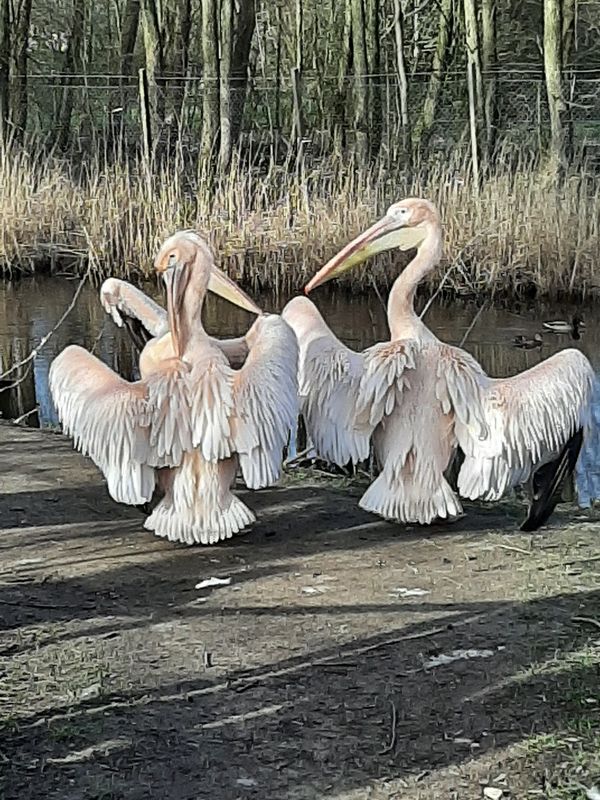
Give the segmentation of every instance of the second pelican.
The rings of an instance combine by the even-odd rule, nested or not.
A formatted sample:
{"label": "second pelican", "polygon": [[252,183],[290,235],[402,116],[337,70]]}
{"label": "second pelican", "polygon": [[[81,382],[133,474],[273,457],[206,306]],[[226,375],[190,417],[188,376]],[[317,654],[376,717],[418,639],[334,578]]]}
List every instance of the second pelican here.
{"label": "second pelican", "polygon": [[586,357],[576,349],[564,350],[519,375],[506,379],[491,379],[468,352],[439,341],[416,314],[413,300],[419,283],[438,265],[442,250],[442,226],[436,207],[424,199],[412,198],[391,205],[383,218],[341,250],[306,286],[306,293],[377,253],[393,248],[416,249],[415,257],[395,281],[388,299],[388,321],[392,340],[374,346],[360,354],[349,349],[335,337],[312,302],[305,298],[292,299],[282,314],[297,334],[300,350],[299,376],[302,411],[312,440],[320,456],[339,464],[366,459],[371,438],[381,472],[359,501],[362,507],[386,518],[407,523],[426,523],[455,517],[462,512],[461,503],[444,476],[458,446],[465,456],[458,478],[458,493],[469,499],[497,500],[511,487],[528,482],[532,495],[529,514],[522,527],[533,531],[548,518],[556,504],[557,483],[575,466],[588,416],[594,373]]}

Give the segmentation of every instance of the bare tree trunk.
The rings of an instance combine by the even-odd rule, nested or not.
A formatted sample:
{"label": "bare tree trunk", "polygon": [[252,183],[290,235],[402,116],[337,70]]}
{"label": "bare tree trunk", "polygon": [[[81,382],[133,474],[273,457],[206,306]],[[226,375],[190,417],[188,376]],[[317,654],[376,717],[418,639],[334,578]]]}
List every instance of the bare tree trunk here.
{"label": "bare tree trunk", "polygon": [[341,47],[339,53],[337,73],[337,90],[334,105],[334,136],[341,146],[345,148],[346,118],[348,106],[347,100],[348,94],[348,77],[352,69],[353,60],[352,47],[352,15],[351,0],[344,0],[344,20]]}
{"label": "bare tree trunk", "polygon": [[126,0],[121,26],[120,59],[120,65],[121,75],[126,76],[133,74],[133,60],[139,24],[140,10],[140,0]]}
{"label": "bare tree trunk", "polygon": [[431,72],[422,111],[415,125],[413,133],[413,147],[416,153],[422,150],[434,124],[440,92],[442,86],[445,66],[448,56],[449,48],[453,27],[453,0],[441,0],[440,5],[437,37]]}
{"label": "bare tree trunk", "polygon": [[163,4],[162,36],[163,40],[163,63],[164,73],[174,80],[165,85],[166,89],[165,93],[169,112],[171,134],[176,134],[182,123],[182,111],[185,94],[185,79],[187,75],[189,59],[189,50],[192,20],[192,7],[191,0],[172,0],[169,4]]}
{"label": "bare tree trunk", "polygon": [[11,39],[10,0],[0,0],[0,127],[0,135],[2,141],[6,141],[8,136],[10,111],[9,104],[10,65],[11,45]]}
{"label": "bare tree trunk", "polygon": [[380,83],[381,61],[379,20],[380,8],[380,0],[364,0],[366,38],[367,66],[369,76],[370,128],[370,145],[372,154],[376,154],[380,146],[383,132],[383,126]]}
{"label": "bare tree trunk", "polygon": [[237,7],[237,13],[234,19],[234,28],[235,34],[234,39],[231,70],[232,98],[232,143],[237,142],[242,125],[246,95],[251,47],[256,24],[256,13],[255,0],[239,0]]}
{"label": "bare tree trunk", "polygon": [[492,158],[495,144],[497,121],[497,83],[495,71],[497,58],[496,45],[496,0],[482,0],[482,57],[483,83],[485,90],[485,119],[486,133],[485,152],[488,160]]}
{"label": "bare tree trunk", "polygon": [[219,166],[220,170],[226,170],[230,163],[232,146],[231,133],[231,110],[230,81],[232,50],[233,11],[232,0],[221,0],[220,19],[220,60],[219,64],[220,90],[220,143]]}
{"label": "bare tree trunk", "polygon": [[465,39],[467,58],[467,66],[471,65],[472,74],[474,79],[475,104],[478,129],[484,128],[485,123],[484,100],[481,63],[482,63],[479,36],[477,17],[476,4],[475,0],[463,0],[463,4],[465,28]]}
{"label": "bare tree trunk", "polygon": [[369,146],[369,122],[368,118],[369,98],[369,88],[367,74],[368,69],[365,36],[365,25],[363,0],[350,0],[352,17],[352,33],[354,76],[354,122],[355,126],[357,151],[360,157],[364,161],[368,160]]}
{"label": "bare tree trunk", "polygon": [[19,15],[13,27],[15,34],[14,49],[16,79],[15,84],[15,96],[11,115],[16,139],[22,143],[26,129],[28,110],[28,44],[32,5],[32,0],[23,0],[19,9]]}
{"label": "bare tree trunk", "polygon": [[164,98],[159,87],[159,82],[163,75],[164,69],[162,22],[159,13],[160,8],[158,0],[142,0],[141,7],[141,17],[145,55],[146,69],[152,124],[152,138],[154,138],[162,123],[164,112]]}
{"label": "bare tree trunk", "polygon": [[217,22],[217,0],[202,0],[202,39],[203,73],[202,122],[201,147],[201,158],[205,160],[209,159],[215,151],[219,130],[220,105],[219,100],[219,69],[218,56],[219,44]]}
{"label": "bare tree trunk", "polygon": [[58,144],[61,149],[65,149],[69,143],[71,131],[71,123],[74,101],[72,85],[73,80],[72,76],[83,69],[82,54],[85,22],[86,0],[75,0],[73,10],[73,24],[64,62],[65,84],[63,91],[59,116],[59,129]]}
{"label": "bare tree trunk", "polygon": [[400,93],[400,105],[403,145],[403,149],[406,156],[410,156],[409,139],[409,128],[410,124],[408,100],[408,84],[406,66],[404,51],[404,22],[401,4],[401,0],[394,0],[394,30],[396,49],[396,61],[398,74]]}
{"label": "bare tree trunk", "polygon": [[544,0],[544,66],[550,121],[551,138],[549,156],[549,163],[553,173],[558,173],[564,164],[565,158],[565,132],[563,118],[565,107],[562,85],[562,37],[561,0]]}
{"label": "bare tree trunk", "polygon": [[563,67],[568,65],[570,61],[571,53],[575,36],[575,22],[576,6],[577,0],[562,0],[562,55]]}
{"label": "bare tree trunk", "polygon": [[275,98],[275,109],[274,122],[278,137],[279,138],[281,127],[281,72],[282,50],[282,30],[281,9],[278,3],[276,4],[275,13],[276,39],[275,70],[276,75]]}
{"label": "bare tree trunk", "polygon": [[[572,48],[577,46],[575,33],[576,21],[576,8],[577,0],[562,0],[562,65],[564,71],[571,63]],[[574,130],[573,107],[570,101],[568,108],[565,137],[565,152],[567,160],[572,159],[574,148]],[[570,69],[565,77],[569,85],[568,100],[572,101],[575,88],[576,70]]]}

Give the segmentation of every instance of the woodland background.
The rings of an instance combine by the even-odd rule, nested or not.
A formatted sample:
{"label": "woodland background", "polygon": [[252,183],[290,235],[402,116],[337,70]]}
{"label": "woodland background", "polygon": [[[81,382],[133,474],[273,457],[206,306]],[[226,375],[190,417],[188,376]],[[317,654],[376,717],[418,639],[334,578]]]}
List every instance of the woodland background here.
{"label": "woodland background", "polygon": [[[202,229],[239,278],[258,287],[293,288],[355,230],[404,194],[424,193],[443,206],[451,261],[459,266],[446,286],[462,291],[585,291],[594,287],[599,238],[597,173],[600,169],[600,0],[167,0],[0,0],[0,117],[2,125],[0,256],[6,270],[58,263],[79,268],[93,257],[100,272],[147,273],[152,250],[164,233],[184,224]],[[394,270],[381,271],[385,283]]]}

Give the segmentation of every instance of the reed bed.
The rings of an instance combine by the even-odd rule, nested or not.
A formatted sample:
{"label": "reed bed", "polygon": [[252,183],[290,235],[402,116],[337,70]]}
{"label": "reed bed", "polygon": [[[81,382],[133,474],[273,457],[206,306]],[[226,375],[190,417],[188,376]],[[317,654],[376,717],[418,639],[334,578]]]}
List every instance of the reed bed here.
{"label": "reed bed", "polygon": [[[366,169],[337,154],[313,167],[293,169],[288,165],[260,168],[236,156],[227,173],[216,178],[207,170],[193,169],[178,155],[147,170],[137,161],[111,163],[101,156],[77,166],[53,157],[13,150],[0,153],[0,269],[9,275],[43,268],[64,271],[82,271],[93,252],[95,278],[111,275],[134,279],[150,275],[157,246],[164,237],[178,228],[193,228],[209,239],[221,264],[248,289],[288,292],[299,288],[338,248],[376,219],[394,199],[418,195],[430,198],[441,208],[445,225],[445,288],[454,293],[519,295],[533,291],[546,295],[585,294],[600,284],[595,270],[600,250],[600,181],[581,164],[558,184],[534,164],[522,162],[489,175],[480,187],[475,187],[467,164],[442,162],[411,170],[410,177],[382,160]],[[359,291],[370,284],[386,287],[399,271],[402,255],[382,255],[374,265],[344,276],[345,285]]]}

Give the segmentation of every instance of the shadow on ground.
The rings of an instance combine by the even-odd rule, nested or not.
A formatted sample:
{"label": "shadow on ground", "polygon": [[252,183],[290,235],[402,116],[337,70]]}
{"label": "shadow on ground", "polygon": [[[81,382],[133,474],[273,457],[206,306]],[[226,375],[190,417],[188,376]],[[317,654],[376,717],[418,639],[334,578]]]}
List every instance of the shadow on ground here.
{"label": "shadow on ground", "polygon": [[[585,713],[581,698],[598,690],[598,666],[567,658],[556,670],[537,673],[527,665],[546,660],[567,643],[571,651],[584,641],[573,633],[572,619],[584,606],[598,608],[599,592],[525,603],[482,603],[433,608],[434,618],[338,647],[320,649],[307,658],[282,659],[262,668],[234,671],[224,680],[211,680],[209,669],[199,680],[164,682],[157,690],[110,693],[11,721],[4,731],[1,746],[5,772],[4,797],[89,798],[234,798],[248,796],[275,798],[319,798],[371,786],[378,781],[414,777],[524,739],[536,731],[551,731]],[[486,655],[426,668],[427,658],[459,649],[479,649]],[[136,659],[135,653],[122,652],[122,658]],[[335,608],[326,609],[335,618]]]}

